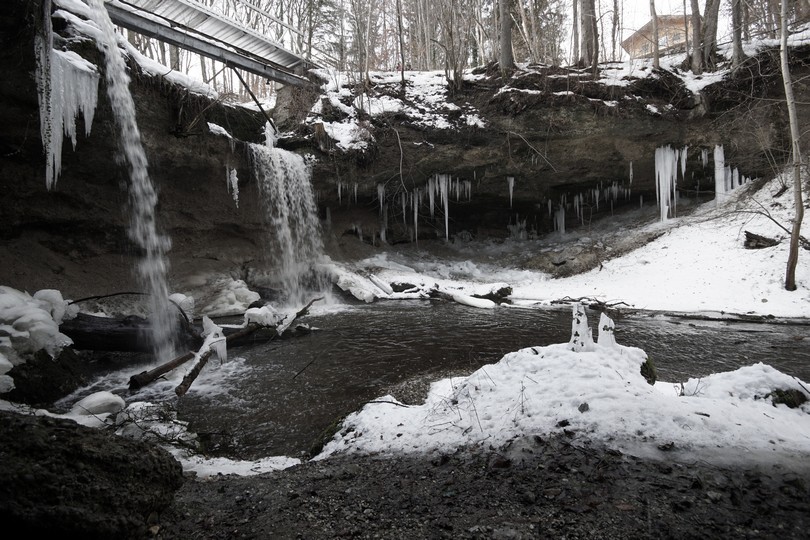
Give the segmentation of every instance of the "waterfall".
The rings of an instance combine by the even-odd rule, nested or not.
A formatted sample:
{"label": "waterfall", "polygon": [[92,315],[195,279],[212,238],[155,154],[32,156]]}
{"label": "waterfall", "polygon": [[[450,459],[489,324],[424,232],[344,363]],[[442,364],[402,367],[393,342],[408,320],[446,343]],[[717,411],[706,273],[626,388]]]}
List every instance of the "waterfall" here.
{"label": "waterfall", "polygon": [[[249,144],[251,159],[261,195],[264,213],[271,235],[269,248],[278,264],[278,280],[290,304],[299,304],[310,299],[305,298],[309,277],[313,275],[313,265],[322,257],[323,247],[312,186],[310,180],[310,170],[302,156],[273,146],[272,139],[265,145]],[[315,289],[324,290],[327,284],[316,274]]]}
{"label": "waterfall", "polygon": [[176,334],[176,318],[170,304],[167,280],[168,264],[166,253],[170,247],[170,240],[158,233],[155,212],[158,197],[148,175],[146,154],[143,148],[135,114],[135,106],[129,88],[129,81],[124,60],[119,50],[116,32],[104,6],[104,0],[88,0],[94,20],[103,32],[97,44],[104,57],[107,92],[115,120],[120,132],[120,146],[129,174],[130,225],[128,232],[130,237],[142,251],[141,259],[137,266],[137,276],[141,285],[148,294],[152,316],[152,342],[156,357],[165,360],[173,355],[172,339]]}

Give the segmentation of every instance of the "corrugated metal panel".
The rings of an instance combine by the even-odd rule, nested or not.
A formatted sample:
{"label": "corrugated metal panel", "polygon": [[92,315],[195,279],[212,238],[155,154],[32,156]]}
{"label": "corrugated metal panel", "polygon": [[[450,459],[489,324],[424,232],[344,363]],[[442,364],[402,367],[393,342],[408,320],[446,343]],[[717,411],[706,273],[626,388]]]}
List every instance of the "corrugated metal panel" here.
{"label": "corrugated metal panel", "polygon": [[173,27],[183,26],[206,37],[211,38],[291,70],[302,64],[315,65],[311,62],[299,55],[285,49],[280,45],[259,33],[204,6],[193,0],[117,0],[114,4],[136,11],[141,10],[161,17],[172,23]]}

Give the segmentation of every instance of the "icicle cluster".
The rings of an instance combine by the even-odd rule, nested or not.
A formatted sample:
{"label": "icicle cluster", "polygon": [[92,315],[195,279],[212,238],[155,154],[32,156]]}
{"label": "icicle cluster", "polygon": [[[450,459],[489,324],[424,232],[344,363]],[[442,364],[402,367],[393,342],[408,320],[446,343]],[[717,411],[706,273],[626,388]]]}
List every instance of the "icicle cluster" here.
{"label": "icicle cluster", "polygon": [[508,176],[507,179],[508,190],[509,194],[510,208],[512,208],[513,204],[513,198],[514,184],[515,180],[513,176]]}
{"label": "icicle cluster", "polygon": [[684,176],[688,146],[681,150],[677,150],[668,145],[656,149],[655,156],[656,184],[656,198],[658,202],[660,213],[660,218],[662,222],[676,215],[678,193],[677,192],[677,183],[679,163]]}
{"label": "icicle cluster", "polygon": [[726,165],[723,146],[717,145],[714,150],[715,186],[715,202],[719,205],[724,201],[726,196],[731,190],[735,189],[748,182],[751,179],[740,174],[739,169]]}
{"label": "icicle cluster", "polygon": [[90,134],[98,97],[98,84],[100,77],[96,67],[73,52],[64,52],[53,49],[53,37],[50,17],[45,17],[43,28],[44,35],[38,35],[35,39],[36,70],[35,77],[37,83],[41,138],[46,158],[46,186],[48,190],[52,189],[61,173],[61,158],[64,136],[70,137],[74,151],[77,143],[76,132],[76,120],[80,113],[83,117],[86,137]]}
{"label": "icicle cluster", "polygon": [[239,202],[239,192],[237,170],[226,166],[226,182],[229,193],[231,194],[236,205],[238,208]]}

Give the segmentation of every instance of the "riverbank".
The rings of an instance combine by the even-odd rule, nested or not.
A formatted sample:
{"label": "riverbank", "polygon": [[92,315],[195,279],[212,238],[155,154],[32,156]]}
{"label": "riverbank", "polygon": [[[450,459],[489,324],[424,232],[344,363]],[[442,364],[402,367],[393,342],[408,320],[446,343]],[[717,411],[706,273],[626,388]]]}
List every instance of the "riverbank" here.
{"label": "riverbank", "polygon": [[527,437],[504,448],[421,456],[341,456],[257,476],[222,476],[199,480],[189,479],[176,493],[174,502],[162,515],[154,531],[160,539],[191,538],[386,538],[409,539],[442,538],[585,538],[590,539],[687,538],[737,539],[742,538],[804,539],[810,519],[810,478],[806,469],[713,466],[700,462],[685,463],[670,459],[664,450],[656,460],[627,456],[581,440],[571,431],[548,437]]}

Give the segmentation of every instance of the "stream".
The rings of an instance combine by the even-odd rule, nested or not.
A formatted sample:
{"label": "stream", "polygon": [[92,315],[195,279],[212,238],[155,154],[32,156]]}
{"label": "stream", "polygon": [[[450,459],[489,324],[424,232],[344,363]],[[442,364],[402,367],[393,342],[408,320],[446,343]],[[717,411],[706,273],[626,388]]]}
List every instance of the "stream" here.
{"label": "stream", "polygon": [[[269,341],[229,349],[230,362],[239,363],[238,375],[224,376],[216,393],[207,391],[205,382],[178,401],[178,416],[205,442],[207,451],[214,455],[252,459],[274,455],[301,456],[317,448],[318,442],[341,418],[371,400],[390,393],[406,403],[416,403],[425,394],[431,381],[450,376],[464,376],[486,364],[497,362],[505,353],[525,347],[568,342],[571,326],[571,308],[501,308],[482,310],[444,301],[396,301],[352,306],[340,311],[304,317],[300,322],[312,325],[314,332],[299,338]],[[810,380],[810,325],[685,319],[646,312],[624,313],[615,318],[617,343],[643,348],[655,364],[659,381],[677,382],[761,362],[806,381]],[[588,310],[589,324],[595,328],[599,313]]]}

